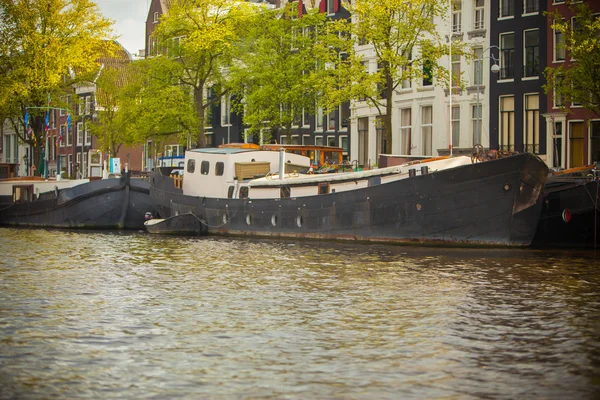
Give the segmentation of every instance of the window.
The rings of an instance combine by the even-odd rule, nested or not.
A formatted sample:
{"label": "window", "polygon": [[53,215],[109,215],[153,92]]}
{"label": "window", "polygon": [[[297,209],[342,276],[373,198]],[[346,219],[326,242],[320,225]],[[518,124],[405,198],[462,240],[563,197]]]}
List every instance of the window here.
{"label": "window", "polygon": [[509,33],[505,34],[500,34],[500,68],[501,66],[500,75],[500,79],[514,79],[514,33]]}
{"label": "window", "polygon": [[483,84],[483,48],[476,48],[474,49],[473,72],[473,84],[478,86]]}
{"label": "window", "polygon": [[368,157],[368,133],[369,117],[358,118],[358,132],[359,136],[358,147],[358,160],[359,164],[363,165],[367,163]]}
{"label": "window", "polygon": [[514,96],[507,96],[505,97],[500,97],[500,113],[501,117],[500,122],[500,150],[509,151],[514,151]]}
{"label": "window", "polygon": [[553,93],[553,107],[556,108],[560,108],[564,106],[564,100],[563,96],[556,88],[561,86],[564,79],[562,75],[558,74],[556,75]]}
{"label": "window", "polygon": [[525,124],[524,151],[532,153],[539,153],[539,96],[538,94],[533,94],[529,95],[525,95]]}
{"label": "window", "polygon": [[476,30],[480,30],[485,28],[485,23],[484,25],[485,17],[484,9],[485,5],[485,0],[474,0],[475,4],[474,5],[474,29]]}
{"label": "window", "polygon": [[58,141],[60,142],[60,147],[64,147],[65,146],[65,142],[67,139],[67,128],[65,125],[61,125],[60,128],[60,136],[58,137],[62,137],[62,140]]}
{"label": "window", "polygon": [[[565,47],[565,37],[563,32],[559,30],[555,29],[553,30],[554,36],[554,45],[553,49],[554,59],[555,62],[560,61],[564,61],[566,56]],[[556,19],[553,23],[557,23]]]}
{"label": "window", "polygon": [[461,83],[461,58],[460,54],[452,54],[452,87],[459,87]]}
{"label": "window", "polygon": [[524,0],[524,14],[528,14],[537,13],[539,12],[539,0]]}
{"label": "window", "polygon": [[194,173],[195,171],[195,160],[193,159],[189,159],[187,165],[187,169],[186,169],[188,173]]}
{"label": "window", "polygon": [[552,137],[553,141],[552,146],[553,144],[553,158],[552,167],[563,167],[563,156],[562,158],[563,153],[562,149],[563,139],[563,121],[556,121],[554,124],[554,129]]}
{"label": "window", "polygon": [[316,114],[316,129],[322,131],[323,129],[323,108],[321,107],[317,107]]}
{"label": "window", "polygon": [[328,194],[330,191],[330,187],[329,183],[325,182],[320,182],[322,183],[318,183],[318,194]]}
{"label": "window", "polygon": [[525,31],[524,34],[525,59],[524,72],[523,77],[533,77],[539,75],[539,30],[533,30]]}
{"label": "window", "polygon": [[153,19],[153,23],[158,23],[159,19],[159,14],[158,12],[154,12]]}
{"label": "window", "polygon": [[401,109],[400,116],[401,116],[400,127],[401,145],[400,154],[406,155],[410,154],[411,148],[411,129],[412,125],[411,118],[411,108],[405,108]]}
{"label": "window", "polygon": [[339,139],[340,144],[339,145],[343,150],[342,154],[343,156],[347,156],[349,151],[349,145],[348,136],[340,136]]}
{"label": "window", "polygon": [[73,170],[72,168],[73,164],[73,158],[72,154],[68,154],[67,159],[67,174],[69,177],[72,176]]}
{"label": "window", "polygon": [[326,0],[327,4],[327,13],[330,14],[334,14],[336,11],[335,6],[335,2],[340,0]]}
{"label": "window", "polygon": [[66,146],[71,146],[72,144],[73,128],[70,129],[69,130],[67,126],[66,135]]}
{"label": "window", "polygon": [[201,174],[206,175],[208,174],[210,169],[210,165],[209,161],[203,160],[201,163]]}
{"label": "window", "polygon": [[340,130],[347,130],[349,126],[350,116],[350,102],[345,102],[340,105],[339,114],[340,112],[340,120],[339,122],[340,126]]}
{"label": "window", "polygon": [[422,85],[425,86],[431,86],[433,83],[433,79],[432,62],[429,60],[424,60],[423,65],[423,78]]}
{"label": "window", "polygon": [[310,115],[306,108],[303,108],[302,115],[302,126],[305,127],[309,127],[310,125]]}
{"label": "window", "polygon": [[302,145],[307,145],[311,143],[311,135],[303,135],[302,138]]}
{"label": "window", "polygon": [[289,185],[284,185],[280,187],[280,198],[289,198],[291,193],[291,189]]}
{"label": "window", "polygon": [[77,124],[77,141],[76,145],[80,147],[83,143],[84,138],[83,123],[79,122]]}
{"label": "window", "polygon": [[460,106],[453,106],[452,109],[452,115],[451,113],[452,121],[451,119],[452,125],[452,146],[455,147],[459,147],[460,141]]}
{"label": "window", "polygon": [[91,133],[89,131],[89,123],[87,124],[85,124],[84,134],[85,140],[85,145],[86,145],[90,146],[92,141]]}
{"label": "window", "polygon": [[336,110],[332,110],[328,113],[327,120],[327,130],[330,131],[335,131],[336,123]]}
{"label": "window", "polygon": [[454,33],[458,33],[462,31],[462,27],[461,23],[462,17],[462,1],[460,0],[453,0],[452,5],[452,32]]}
{"label": "window", "polygon": [[510,17],[514,16],[514,0],[500,0],[499,3],[499,14],[500,18],[503,18]]}
{"label": "window", "polygon": [[315,145],[319,146],[323,146],[323,136],[315,136]]}
{"label": "window", "polygon": [[228,189],[228,198],[233,198],[233,195],[235,187],[233,186],[229,186]]}
{"label": "window", "polygon": [[421,125],[422,144],[423,150],[423,155],[432,155],[432,106],[422,106],[421,109],[422,118]]}
{"label": "window", "polygon": [[473,135],[473,145],[477,144],[481,144],[482,140],[481,138],[482,124],[482,108],[481,104],[472,106],[472,113]]}
{"label": "window", "polygon": [[248,186],[241,186],[239,190],[239,199],[248,198],[249,193],[249,189]]}
{"label": "window", "polygon": [[334,136],[327,136],[327,146],[334,147],[336,147],[336,137]]}
{"label": "window", "polygon": [[591,160],[594,164],[600,160],[600,121],[596,120],[594,121],[590,121],[590,138],[591,156]]}
{"label": "window", "polygon": [[224,163],[222,162],[216,162],[215,169],[215,175],[220,176],[222,176],[224,172]]}
{"label": "window", "polygon": [[221,99],[221,126],[230,126],[230,101],[231,99],[229,95],[224,95]]}

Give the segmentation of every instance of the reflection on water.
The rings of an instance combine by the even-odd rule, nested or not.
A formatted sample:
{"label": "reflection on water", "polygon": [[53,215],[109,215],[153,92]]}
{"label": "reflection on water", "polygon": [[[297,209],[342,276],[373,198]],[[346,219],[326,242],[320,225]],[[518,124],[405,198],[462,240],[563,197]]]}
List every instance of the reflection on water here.
{"label": "reflection on water", "polygon": [[0,398],[391,398],[426,399],[523,398],[590,399],[600,397],[600,261],[592,251],[422,248],[341,243],[295,242],[218,238],[159,238],[140,233],[77,232],[0,229]]}

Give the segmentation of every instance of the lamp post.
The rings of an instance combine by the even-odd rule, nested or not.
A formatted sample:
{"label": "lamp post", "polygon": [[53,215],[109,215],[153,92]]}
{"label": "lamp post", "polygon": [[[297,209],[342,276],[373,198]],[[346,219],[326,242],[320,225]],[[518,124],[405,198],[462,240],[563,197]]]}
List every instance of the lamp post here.
{"label": "lamp post", "polygon": [[[483,78],[483,64],[484,56],[485,52],[493,48],[499,49],[497,50],[500,51],[499,47],[495,45],[492,45],[482,51],[481,58],[481,63],[480,67],[481,71],[481,78],[475,77],[477,81],[476,88],[476,97],[477,111],[478,113],[476,121],[476,128],[475,135],[477,135],[478,139],[481,140],[481,120],[483,115],[479,93],[480,95],[480,89]],[[500,67],[497,63],[498,59],[496,58],[490,52],[489,58],[493,60],[494,64],[490,67],[490,71],[495,74],[499,73]],[[479,71],[477,73],[479,76]]]}

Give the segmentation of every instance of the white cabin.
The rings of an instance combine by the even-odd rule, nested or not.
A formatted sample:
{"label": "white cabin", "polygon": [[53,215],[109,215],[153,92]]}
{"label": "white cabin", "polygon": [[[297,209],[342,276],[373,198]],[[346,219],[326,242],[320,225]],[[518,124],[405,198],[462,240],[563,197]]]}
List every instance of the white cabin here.
{"label": "white cabin", "polygon": [[462,156],[450,158],[423,160],[396,166],[365,171],[309,175],[302,173],[310,168],[310,158],[292,153],[284,153],[285,172],[280,180],[281,152],[238,148],[207,148],[187,151],[184,169],[183,194],[202,197],[266,199],[311,196],[359,189],[407,178],[411,175],[410,170],[415,174],[430,173],[439,170],[472,164],[470,157]]}

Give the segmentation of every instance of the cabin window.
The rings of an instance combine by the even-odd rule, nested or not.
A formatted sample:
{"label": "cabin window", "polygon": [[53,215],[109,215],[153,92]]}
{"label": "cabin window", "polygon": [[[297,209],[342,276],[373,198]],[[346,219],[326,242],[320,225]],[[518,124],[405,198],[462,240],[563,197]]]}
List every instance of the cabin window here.
{"label": "cabin window", "polygon": [[208,175],[210,167],[209,161],[204,160],[204,161],[201,162],[201,174],[206,175]]}
{"label": "cabin window", "polygon": [[215,175],[220,176],[222,176],[224,172],[224,163],[222,162],[217,162],[215,166]]}
{"label": "cabin window", "polygon": [[195,160],[193,159],[189,159],[188,161],[187,168],[187,172],[190,173],[194,173],[195,169]]}
{"label": "cabin window", "polygon": [[228,198],[233,198],[234,188],[234,186],[229,186],[228,191]]}
{"label": "cabin window", "polygon": [[319,183],[318,188],[319,191],[317,192],[320,194],[328,194],[330,190],[330,186],[328,182],[327,184],[326,182],[324,183]]}
{"label": "cabin window", "polygon": [[239,198],[243,199],[244,198],[248,198],[249,190],[250,189],[246,186],[241,186],[239,192]]}
{"label": "cabin window", "polygon": [[381,177],[377,176],[376,176],[368,179],[368,185],[369,187],[374,186],[381,184]]}
{"label": "cabin window", "polygon": [[280,198],[289,198],[291,193],[291,189],[289,185],[285,185],[280,187]]}

